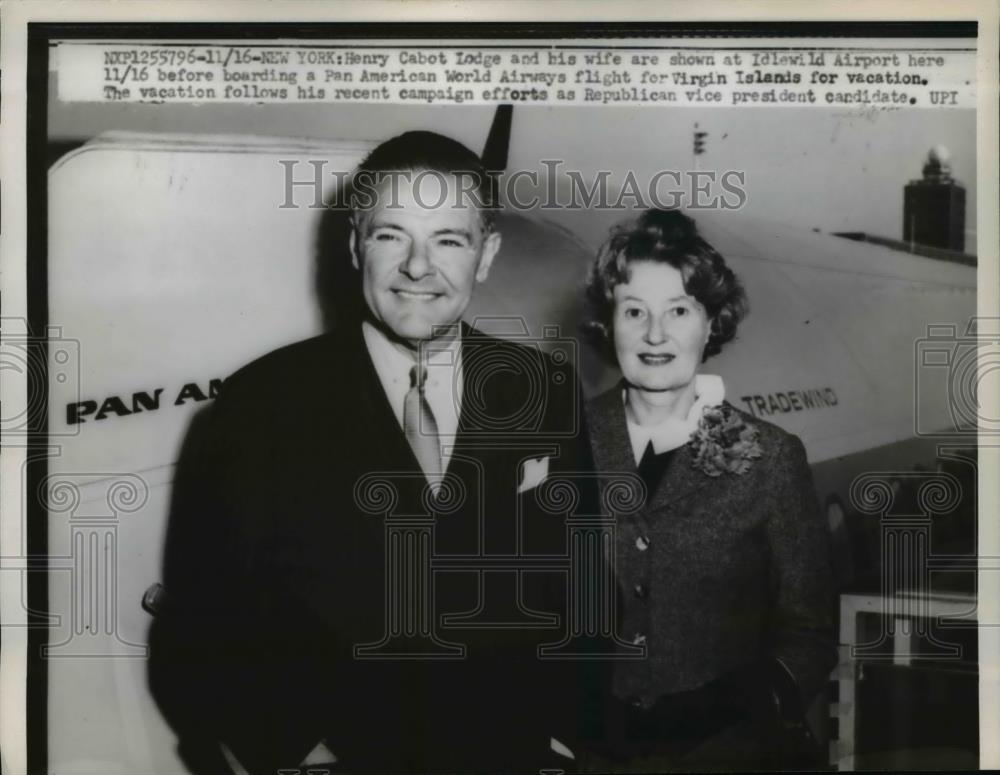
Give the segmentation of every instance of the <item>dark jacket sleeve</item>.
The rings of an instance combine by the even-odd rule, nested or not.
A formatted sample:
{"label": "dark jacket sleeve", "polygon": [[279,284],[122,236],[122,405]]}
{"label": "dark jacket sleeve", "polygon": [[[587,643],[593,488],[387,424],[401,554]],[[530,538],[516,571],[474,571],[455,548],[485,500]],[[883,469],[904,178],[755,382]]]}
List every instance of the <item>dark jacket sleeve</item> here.
{"label": "dark jacket sleeve", "polygon": [[225,738],[233,679],[231,638],[238,639],[238,627],[243,617],[233,604],[241,599],[230,516],[223,502],[220,485],[225,470],[227,396],[229,391],[225,386],[216,402],[197,415],[190,426],[175,472],[164,557],[162,599],[150,632],[149,681],[154,698],[178,738],[179,753],[192,772],[226,772],[218,743]]}
{"label": "dark jacket sleeve", "polygon": [[774,467],[767,528],[771,557],[771,587],[774,600],[770,625],[769,652],[796,683],[805,708],[823,688],[836,661],[836,645],[831,616],[833,591],[828,530],[821,516],[804,447],[798,437],[782,434],[786,442]]}
{"label": "dark jacket sleeve", "polygon": [[163,569],[163,601],[150,631],[149,681],[153,696],[177,736],[179,753],[193,773],[231,772],[222,758],[220,743],[225,743],[249,772],[274,771],[274,765],[294,766],[320,737],[304,719],[295,719],[294,705],[284,703],[281,688],[288,676],[281,650],[281,634],[266,606],[266,527],[237,503],[241,478],[254,475],[253,460],[261,454],[256,435],[254,400],[260,398],[260,388],[245,389],[238,378],[229,378],[212,406],[202,413],[190,429],[175,472]]}

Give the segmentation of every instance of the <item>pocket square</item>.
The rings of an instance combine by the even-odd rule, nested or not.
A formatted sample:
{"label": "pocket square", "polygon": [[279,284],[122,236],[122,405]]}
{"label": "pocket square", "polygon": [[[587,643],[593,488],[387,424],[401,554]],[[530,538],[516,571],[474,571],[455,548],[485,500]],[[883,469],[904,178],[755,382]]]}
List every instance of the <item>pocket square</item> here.
{"label": "pocket square", "polygon": [[323,764],[331,764],[336,762],[337,758],[330,750],[327,746],[324,741],[320,741],[312,750],[300,764],[299,768]]}
{"label": "pocket square", "polygon": [[550,750],[566,758],[573,759],[575,760],[575,756],[571,750],[564,744],[560,741],[553,737],[550,740]]}
{"label": "pocket square", "polygon": [[548,474],[548,467],[549,457],[526,460],[523,466],[521,480],[517,490],[518,493],[523,493],[537,486],[543,482]]}

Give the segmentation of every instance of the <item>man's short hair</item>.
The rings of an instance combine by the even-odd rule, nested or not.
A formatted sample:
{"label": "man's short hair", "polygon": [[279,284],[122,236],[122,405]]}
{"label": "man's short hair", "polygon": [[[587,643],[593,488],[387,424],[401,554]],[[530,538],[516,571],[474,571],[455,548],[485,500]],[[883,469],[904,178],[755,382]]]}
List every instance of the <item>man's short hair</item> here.
{"label": "man's short hair", "polygon": [[498,183],[495,175],[486,170],[480,157],[460,142],[431,131],[410,131],[389,139],[374,148],[359,165],[353,176],[350,199],[351,210],[353,214],[363,213],[376,202],[376,187],[384,180],[394,175],[411,175],[415,172],[422,171],[469,178],[463,190],[469,194],[480,211],[481,221],[485,232],[491,232],[494,223],[498,198]]}

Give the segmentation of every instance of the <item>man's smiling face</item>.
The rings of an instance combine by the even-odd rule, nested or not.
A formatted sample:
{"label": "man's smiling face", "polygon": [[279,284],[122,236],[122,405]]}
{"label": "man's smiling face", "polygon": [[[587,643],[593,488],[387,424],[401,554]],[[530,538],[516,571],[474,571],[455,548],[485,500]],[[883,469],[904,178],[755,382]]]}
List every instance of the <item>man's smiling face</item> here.
{"label": "man's smiling face", "polygon": [[372,319],[387,333],[413,349],[432,336],[434,328],[458,323],[469,304],[475,284],[485,280],[500,245],[500,236],[496,232],[486,233],[477,207],[468,195],[458,196],[460,181],[456,176],[434,173],[421,175],[420,171],[383,181],[378,187],[378,201],[373,207],[355,215],[355,227],[350,239],[355,266],[362,271],[363,294]]}

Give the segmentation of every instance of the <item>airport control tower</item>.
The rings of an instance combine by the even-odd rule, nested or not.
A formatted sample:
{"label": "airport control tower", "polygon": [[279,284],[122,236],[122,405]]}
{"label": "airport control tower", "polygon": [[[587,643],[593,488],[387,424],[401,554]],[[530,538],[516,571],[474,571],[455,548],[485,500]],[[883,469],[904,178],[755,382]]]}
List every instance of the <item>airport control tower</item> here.
{"label": "airport control tower", "polygon": [[903,240],[906,242],[963,252],[965,247],[965,188],[952,178],[949,164],[950,154],[946,147],[939,145],[930,150],[923,168],[923,177],[906,185],[904,195]]}

